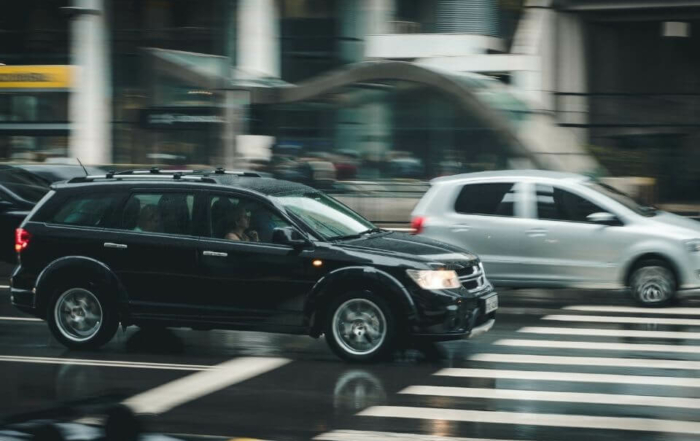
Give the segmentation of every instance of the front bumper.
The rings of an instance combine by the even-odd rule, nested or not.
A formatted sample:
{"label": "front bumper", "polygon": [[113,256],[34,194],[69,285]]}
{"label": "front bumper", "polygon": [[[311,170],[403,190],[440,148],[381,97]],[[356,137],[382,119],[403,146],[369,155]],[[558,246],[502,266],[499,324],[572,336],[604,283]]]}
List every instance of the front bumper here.
{"label": "front bumper", "polygon": [[486,299],[496,297],[498,295],[490,289],[485,295],[472,299],[462,299],[451,305],[444,305],[440,311],[433,309],[428,311],[424,310],[421,318],[412,329],[412,334],[416,337],[439,341],[455,340],[469,338],[474,338],[487,332],[494,326],[497,309],[486,313]]}

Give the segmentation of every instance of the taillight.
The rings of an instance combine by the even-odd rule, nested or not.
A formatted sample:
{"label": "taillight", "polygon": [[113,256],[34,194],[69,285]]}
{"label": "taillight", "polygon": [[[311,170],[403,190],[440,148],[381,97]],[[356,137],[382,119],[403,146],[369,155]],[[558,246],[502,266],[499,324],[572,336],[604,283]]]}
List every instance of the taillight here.
{"label": "taillight", "polygon": [[420,234],[423,232],[424,228],[424,224],[427,218],[420,216],[417,217],[414,217],[411,222],[412,234]]}
{"label": "taillight", "polygon": [[17,228],[15,232],[15,248],[16,252],[20,252],[27,247],[31,238],[31,234],[23,228]]}

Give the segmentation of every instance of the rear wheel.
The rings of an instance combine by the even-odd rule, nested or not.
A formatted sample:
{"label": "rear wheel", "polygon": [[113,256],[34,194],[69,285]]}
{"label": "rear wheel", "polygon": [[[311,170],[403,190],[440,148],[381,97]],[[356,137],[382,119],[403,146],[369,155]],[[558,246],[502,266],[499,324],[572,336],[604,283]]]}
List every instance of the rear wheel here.
{"label": "rear wheel", "polygon": [[325,331],[325,338],[331,349],[341,358],[347,361],[362,362],[375,361],[388,354],[393,347],[396,337],[396,322],[393,312],[384,299],[375,294],[368,291],[354,291],[346,294],[333,301],[329,306]]}
{"label": "rear wheel", "polygon": [[105,344],[112,339],[118,328],[118,319],[112,303],[96,292],[95,288],[81,287],[71,287],[58,290],[49,305],[47,320],[51,331],[57,340],[67,347],[75,349],[90,348],[96,348]]}
{"label": "rear wheel", "polygon": [[637,266],[630,278],[630,288],[633,298],[639,303],[644,306],[651,307],[660,307],[665,306],[673,300],[677,289],[677,283],[674,274],[665,262],[657,260],[643,262]]}

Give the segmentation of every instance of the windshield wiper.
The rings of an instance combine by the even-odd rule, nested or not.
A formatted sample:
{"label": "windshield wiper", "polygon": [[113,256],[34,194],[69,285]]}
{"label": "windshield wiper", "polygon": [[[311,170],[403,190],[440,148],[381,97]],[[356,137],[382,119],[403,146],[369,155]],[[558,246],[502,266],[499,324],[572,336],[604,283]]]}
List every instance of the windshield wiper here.
{"label": "windshield wiper", "polygon": [[653,216],[657,214],[658,210],[656,207],[650,206],[642,206],[640,207],[644,214],[645,215],[649,216]]}
{"label": "windshield wiper", "polygon": [[349,234],[351,235],[333,236],[328,239],[330,240],[343,240],[358,239],[362,237],[361,234]]}
{"label": "windshield wiper", "polygon": [[385,232],[386,231],[380,228],[373,228],[361,232],[358,234],[362,235],[367,234],[372,234]]}

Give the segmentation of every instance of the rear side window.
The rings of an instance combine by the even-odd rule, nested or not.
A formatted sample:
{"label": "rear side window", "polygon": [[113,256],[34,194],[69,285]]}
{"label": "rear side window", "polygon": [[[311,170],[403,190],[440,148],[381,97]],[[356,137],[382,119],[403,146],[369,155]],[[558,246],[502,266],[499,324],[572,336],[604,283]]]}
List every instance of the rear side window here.
{"label": "rear side window", "polygon": [[192,217],[194,201],[194,195],[186,193],[172,193],[168,192],[160,193],[141,193],[131,195],[125,206],[121,216],[120,228],[140,232],[147,232],[183,235],[193,235],[193,227]]}
{"label": "rear side window", "polygon": [[116,196],[110,195],[99,195],[92,194],[88,195],[77,195],[68,198],[48,221],[49,223],[82,226],[90,226],[94,227],[103,226],[115,204],[116,200]]}
{"label": "rear side window", "polygon": [[463,187],[455,203],[455,212],[463,214],[468,214],[498,216],[514,216],[515,193],[515,183],[486,183],[484,184],[468,184]]}

